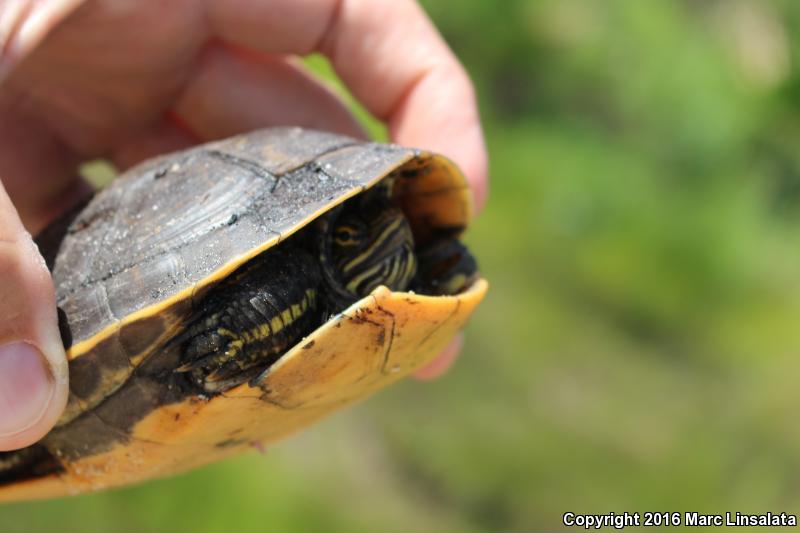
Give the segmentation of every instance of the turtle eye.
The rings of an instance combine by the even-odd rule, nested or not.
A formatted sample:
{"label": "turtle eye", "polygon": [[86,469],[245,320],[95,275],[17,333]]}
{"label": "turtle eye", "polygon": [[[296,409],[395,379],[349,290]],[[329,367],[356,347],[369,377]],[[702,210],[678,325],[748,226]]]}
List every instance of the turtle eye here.
{"label": "turtle eye", "polygon": [[333,237],[334,242],[337,246],[346,247],[357,247],[363,242],[364,238],[363,232],[351,225],[340,225],[334,230]]}

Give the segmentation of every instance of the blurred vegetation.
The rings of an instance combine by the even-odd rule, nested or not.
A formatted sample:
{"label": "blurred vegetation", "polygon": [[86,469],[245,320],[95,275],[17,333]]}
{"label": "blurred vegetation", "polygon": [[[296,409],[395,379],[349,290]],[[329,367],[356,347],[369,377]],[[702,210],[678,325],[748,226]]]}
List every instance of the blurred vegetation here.
{"label": "blurred vegetation", "polygon": [[[0,531],[360,531],[550,531],[558,528],[562,512],[683,511],[797,512],[800,502],[799,374],[800,266],[800,4],[787,0],[662,1],[520,0],[461,2],[429,0],[423,3],[472,75],[479,90],[492,161],[492,199],[468,236],[493,289],[467,332],[467,348],[458,366],[444,379],[431,385],[408,381],[273,448],[172,479],[107,494],[0,508]],[[327,68],[317,57],[311,63],[322,72]]]}

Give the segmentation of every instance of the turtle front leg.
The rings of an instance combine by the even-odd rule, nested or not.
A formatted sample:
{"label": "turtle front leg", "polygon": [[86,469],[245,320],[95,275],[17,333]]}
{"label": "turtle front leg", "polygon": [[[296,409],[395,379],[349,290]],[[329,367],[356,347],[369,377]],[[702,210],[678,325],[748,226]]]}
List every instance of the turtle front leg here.
{"label": "turtle front leg", "polygon": [[187,374],[192,382],[207,393],[219,393],[256,377],[320,323],[317,290],[320,280],[319,269],[313,257],[302,250],[284,252],[268,251],[250,262],[209,292],[199,305],[195,316],[180,339],[183,347],[182,364],[176,371]]}

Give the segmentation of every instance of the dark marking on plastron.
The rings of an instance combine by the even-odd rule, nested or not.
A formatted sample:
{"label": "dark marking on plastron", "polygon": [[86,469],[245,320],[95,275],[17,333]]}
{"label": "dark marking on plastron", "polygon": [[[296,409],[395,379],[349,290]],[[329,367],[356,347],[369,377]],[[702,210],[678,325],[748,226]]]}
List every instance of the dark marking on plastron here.
{"label": "dark marking on plastron", "polygon": [[79,410],[91,409],[103,401],[125,383],[133,371],[133,365],[123,347],[119,342],[119,334],[115,333],[102,339],[94,349],[83,353],[70,361],[70,389],[76,398],[83,402]]}
{"label": "dark marking on plastron", "polygon": [[0,486],[39,478],[51,475],[57,475],[63,473],[65,469],[59,460],[46,448],[39,443],[20,450],[5,452],[0,452]]}
{"label": "dark marking on plastron", "polygon": [[68,423],[51,431],[43,440],[42,444],[55,455],[71,461],[109,451],[116,445],[130,442],[135,425],[142,419],[160,407],[181,401],[186,396],[178,386],[170,383],[168,379],[163,377],[137,375],[123,384],[115,393],[109,396],[92,410],[83,413]]}
{"label": "dark marking on plastron", "polygon": [[122,431],[107,424],[92,412],[85,412],[65,426],[58,427],[51,431],[41,442],[53,455],[70,462],[78,460],[83,457],[98,454],[109,450],[116,444],[124,444],[130,441],[129,433]]}
{"label": "dark marking on plastron", "polygon": [[307,343],[303,345],[303,349],[306,350],[311,349],[315,344],[315,340],[312,340]]}
{"label": "dark marking on plastron", "polygon": [[96,415],[110,426],[123,431],[129,432],[139,420],[159,407],[167,403],[172,403],[168,397],[170,390],[164,388],[164,384],[155,378],[147,376],[137,376],[136,380],[130,380],[113,396],[96,408]]}
{"label": "dark marking on plastron", "polygon": [[101,368],[99,363],[95,357],[85,356],[71,361],[69,366],[70,370],[70,377],[69,388],[79,399],[88,399],[99,390],[101,383]]}
{"label": "dark marking on plastron", "polygon": [[146,316],[138,320],[126,324],[119,329],[119,342],[125,352],[130,356],[138,359],[143,354],[153,347],[157,339],[164,334],[168,326],[169,312],[167,312],[162,315],[154,315]]}

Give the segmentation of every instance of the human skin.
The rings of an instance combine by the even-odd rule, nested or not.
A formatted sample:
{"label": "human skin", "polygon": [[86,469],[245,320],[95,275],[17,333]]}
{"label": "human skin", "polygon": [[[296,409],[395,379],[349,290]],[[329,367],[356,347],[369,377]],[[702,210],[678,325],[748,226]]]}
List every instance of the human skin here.
{"label": "human skin", "polygon": [[[485,201],[487,188],[487,158],[473,88],[467,74],[417,3],[409,0],[0,0],[0,450],[16,449],[37,441],[53,426],[65,406],[68,390],[67,364],[58,333],[52,280],[30,236],[90,192],[76,171],[80,162],[103,156],[123,169],[151,156],[269,125],[299,125],[361,137],[365,134],[337,95],[306,72],[296,57],[318,52],[325,55],[354,96],[374,115],[386,123],[392,142],[434,150],[453,158],[470,180],[479,210]],[[459,338],[436,360],[416,375],[428,380],[445,372],[455,359],[461,343]]]}

